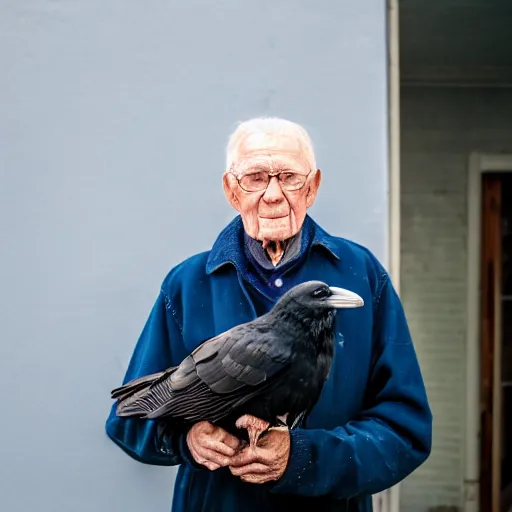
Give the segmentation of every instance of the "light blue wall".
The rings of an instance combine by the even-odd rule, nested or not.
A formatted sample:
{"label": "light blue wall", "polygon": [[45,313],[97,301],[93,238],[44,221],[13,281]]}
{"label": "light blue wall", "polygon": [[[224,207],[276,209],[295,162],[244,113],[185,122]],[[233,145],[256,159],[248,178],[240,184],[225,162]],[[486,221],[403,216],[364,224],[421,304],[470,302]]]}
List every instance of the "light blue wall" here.
{"label": "light blue wall", "polygon": [[385,1],[354,2],[289,0],[249,2],[85,0],[0,0],[0,390],[0,510],[8,512],[128,512],[169,510],[174,470],[145,466],[129,459],[104,435],[104,422],[110,406],[109,390],[120,382],[132,350],[165,274],[173,265],[190,254],[206,249],[233,214],[223,197],[220,178],[223,169],[225,141],[237,121],[264,114],[285,116],[304,124],[315,141],[324,182],[312,215],[330,231],[367,244],[386,264],[387,224],[387,142]]}

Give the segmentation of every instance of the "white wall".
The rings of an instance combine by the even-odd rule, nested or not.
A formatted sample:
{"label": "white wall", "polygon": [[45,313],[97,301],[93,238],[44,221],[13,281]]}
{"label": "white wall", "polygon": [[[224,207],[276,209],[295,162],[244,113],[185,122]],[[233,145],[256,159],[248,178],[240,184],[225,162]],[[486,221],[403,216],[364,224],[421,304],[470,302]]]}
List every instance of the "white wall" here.
{"label": "white wall", "polygon": [[434,416],[433,451],[428,461],[402,484],[402,512],[423,512],[435,505],[460,505],[462,501],[464,413],[465,400],[466,242],[467,231],[466,212],[466,181],[469,155],[471,151],[494,152],[512,152],[512,90],[503,90],[404,88],[401,97],[402,143],[402,258],[401,293],[424,374]]}
{"label": "white wall", "polygon": [[378,0],[359,2],[268,1],[249,2],[85,0],[2,0],[0,12],[0,401],[3,407],[0,428],[0,511],[107,512],[168,511],[174,471],[135,463],[105,437],[104,424],[111,404],[109,390],[120,383],[128,360],[164,276],[173,264],[193,253],[207,249],[233,213],[223,197],[221,185],[225,143],[236,122],[257,115],[281,115],[305,124],[314,139],[325,181],[312,214],[329,230],[366,244],[387,264],[387,115],[385,2]]}

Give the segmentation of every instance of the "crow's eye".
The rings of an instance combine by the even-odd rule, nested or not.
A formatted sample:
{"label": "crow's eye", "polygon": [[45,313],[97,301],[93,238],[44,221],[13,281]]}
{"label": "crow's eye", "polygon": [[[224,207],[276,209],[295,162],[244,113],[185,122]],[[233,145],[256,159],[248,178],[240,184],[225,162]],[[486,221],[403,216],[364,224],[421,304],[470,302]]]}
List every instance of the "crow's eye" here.
{"label": "crow's eye", "polygon": [[323,288],[316,289],[312,294],[314,298],[319,299],[329,297],[331,294],[330,290],[328,288],[322,287]]}

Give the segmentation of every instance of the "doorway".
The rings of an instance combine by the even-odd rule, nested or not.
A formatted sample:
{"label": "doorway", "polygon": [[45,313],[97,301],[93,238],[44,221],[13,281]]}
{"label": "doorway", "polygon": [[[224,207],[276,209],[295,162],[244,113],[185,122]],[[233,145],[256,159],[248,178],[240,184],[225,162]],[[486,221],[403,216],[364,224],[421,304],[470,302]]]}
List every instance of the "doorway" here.
{"label": "doorway", "polygon": [[482,174],[481,259],[480,360],[481,435],[480,452],[480,511],[505,512],[512,511],[512,172],[489,172]]}

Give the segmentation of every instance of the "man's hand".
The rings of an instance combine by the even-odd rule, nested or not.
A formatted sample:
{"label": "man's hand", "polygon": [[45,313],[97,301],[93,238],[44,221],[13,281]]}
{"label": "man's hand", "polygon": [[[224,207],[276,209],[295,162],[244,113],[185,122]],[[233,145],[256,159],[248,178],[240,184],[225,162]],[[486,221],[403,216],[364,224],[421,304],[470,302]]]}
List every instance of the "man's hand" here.
{"label": "man's hand", "polygon": [[229,464],[230,471],[233,475],[238,476],[245,482],[261,484],[274,480],[278,480],[283,474],[287,466],[290,452],[290,435],[287,427],[275,427],[269,429],[268,433],[259,439],[256,446],[247,445],[236,455],[231,460]]}
{"label": "man's hand", "polygon": [[187,444],[194,460],[199,464],[201,464],[213,471],[221,467],[228,466],[240,445],[240,440],[223,429],[205,421],[198,423],[194,424],[187,434]]}

